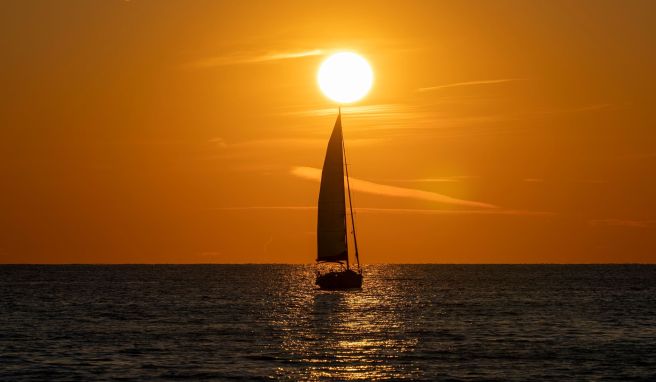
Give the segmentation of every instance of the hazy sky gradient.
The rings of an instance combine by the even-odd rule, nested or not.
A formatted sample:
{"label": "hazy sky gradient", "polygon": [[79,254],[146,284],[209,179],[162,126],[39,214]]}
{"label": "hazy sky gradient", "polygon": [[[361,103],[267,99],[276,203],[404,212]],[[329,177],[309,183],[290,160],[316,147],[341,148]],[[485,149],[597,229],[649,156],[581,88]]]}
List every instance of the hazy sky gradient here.
{"label": "hazy sky gradient", "polygon": [[357,179],[392,190],[413,189],[416,195],[440,195],[455,200],[479,202],[496,208],[356,191],[358,239],[363,262],[524,263],[656,262],[656,119],[654,115],[656,75],[656,2],[648,1],[303,2],[107,1],[6,1],[0,13],[0,190],[0,263],[313,262],[315,252],[316,203],[319,185],[289,172],[294,168],[320,168],[337,108],[318,91],[315,75],[322,58],[336,50],[354,50],[368,58],[375,72],[374,90],[363,101],[342,111],[350,173]]}

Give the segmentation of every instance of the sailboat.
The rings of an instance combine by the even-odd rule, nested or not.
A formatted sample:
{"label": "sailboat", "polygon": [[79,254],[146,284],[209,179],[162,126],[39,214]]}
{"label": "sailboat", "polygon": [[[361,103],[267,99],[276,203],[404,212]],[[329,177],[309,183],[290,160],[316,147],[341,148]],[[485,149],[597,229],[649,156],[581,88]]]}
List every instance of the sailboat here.
{"label": "sailboat", "polygon": [[[350,188],[341,121],[341,108],[340,108],[328,145],[323,166],[318,204],[317,245],[317,264],[337,265],[338,269],[333,269],[323,273],[317,270],[316,284],[321,289],[344,289],[361,288],[363,280],[362,270],[360,265]],[[348,195],[348,206],[350,213],[351,232],[355,264],[351,264],[349,260],[349,242],[346,201]]]}

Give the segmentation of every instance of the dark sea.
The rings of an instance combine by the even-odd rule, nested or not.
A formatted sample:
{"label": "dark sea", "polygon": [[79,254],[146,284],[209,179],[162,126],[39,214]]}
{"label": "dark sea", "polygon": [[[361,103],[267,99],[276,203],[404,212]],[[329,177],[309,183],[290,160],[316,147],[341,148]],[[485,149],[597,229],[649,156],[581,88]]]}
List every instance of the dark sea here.
{"label": "dark sea", "polygon": [[153,265],[77,266],[0,266],[0,380],[80,380],[410,380],[479,380],[524,381],[529,380],[656,381],[656,265],[373,265],[365,267],[365,283],[361,291],[320,291],[315,289],[313,267],[298,265]]}

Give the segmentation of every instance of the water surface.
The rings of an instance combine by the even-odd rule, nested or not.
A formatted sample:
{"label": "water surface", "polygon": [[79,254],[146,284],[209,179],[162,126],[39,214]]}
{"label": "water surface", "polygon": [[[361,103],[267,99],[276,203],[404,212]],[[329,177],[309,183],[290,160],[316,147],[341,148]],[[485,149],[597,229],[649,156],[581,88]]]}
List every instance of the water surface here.
{"label": "water surface", "polygon": [[312,267],[288,265],[128,265],[124,266],[1,266],[0,276],[0,380],[231,379],[291,379],[534,380],[656,380],[656,266],[576,266],[378,265],[365,267],[365,285],[361,291],[327,292],[314,289]]}

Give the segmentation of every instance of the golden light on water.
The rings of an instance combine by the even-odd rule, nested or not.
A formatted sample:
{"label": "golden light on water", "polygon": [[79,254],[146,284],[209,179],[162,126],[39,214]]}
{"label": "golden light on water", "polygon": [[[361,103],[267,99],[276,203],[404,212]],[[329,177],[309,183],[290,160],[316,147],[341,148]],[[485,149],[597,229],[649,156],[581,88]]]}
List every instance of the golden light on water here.
{"label": "golden light on water", "polygon": [[361,56],[355,53],[349,52],[342,52],[331,55],[320,66],[317,77],[319,86],[323,93],[329,98],[339,103],[351,103],[359,100],[365,96],[369,91],[373,83],[373,72],[368,62]]}
{"label": "golden light on water", "polygon": [[[419,344],[419,337],[405,334],[416,330],[406,325],[407,317],[398,304],[401,291],[411,290],[400,282],[404,277],[403,273],[389,272],[380,273],[381,267],[368,267],[366,288],[358,291],[338,291],[298,290],[299,283],[291,283],[285,286],[294,291],[288,303],[275,308],[278,312],[273,318],[272,332],[280,336],[281,346],[290,361],[276,369],[276,376],[282,379],[291,377],[297,380],[317,380],[321,379],[356,380],[400,379],[417,377],[416,370],[410,365],[399,365],[395,363],[406,354],[413,353]],[[309,267],[304,270],[298,268],[295,279],[305,278],[310,282],[314,276]],[[388,280],[385,284],[380,280]]]}

